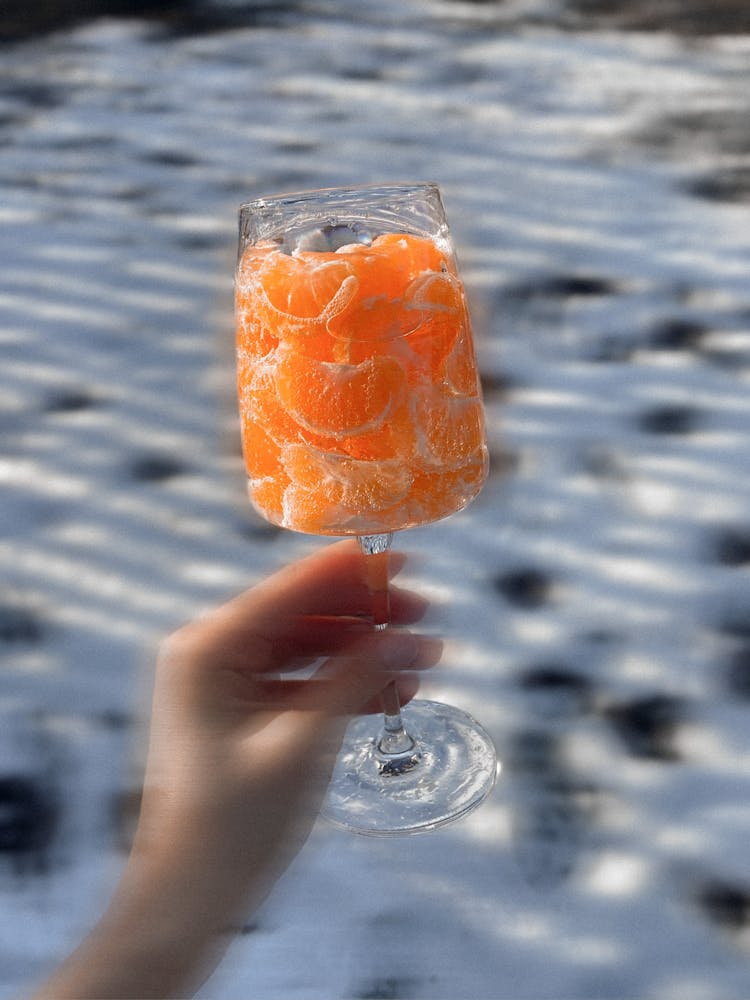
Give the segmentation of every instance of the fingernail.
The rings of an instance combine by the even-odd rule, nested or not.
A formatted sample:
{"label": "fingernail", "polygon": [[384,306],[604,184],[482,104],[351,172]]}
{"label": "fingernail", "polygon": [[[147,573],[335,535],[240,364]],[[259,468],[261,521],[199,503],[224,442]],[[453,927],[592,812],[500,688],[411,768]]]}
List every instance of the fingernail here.
{"label": "fingernail", "polygon": [[417,656],[418,650],[418,645],[414,636],[407,632],[392,632],[383,632],[378,644],[378,656],[383,665],[392,669],[403,669],[413,663]]}

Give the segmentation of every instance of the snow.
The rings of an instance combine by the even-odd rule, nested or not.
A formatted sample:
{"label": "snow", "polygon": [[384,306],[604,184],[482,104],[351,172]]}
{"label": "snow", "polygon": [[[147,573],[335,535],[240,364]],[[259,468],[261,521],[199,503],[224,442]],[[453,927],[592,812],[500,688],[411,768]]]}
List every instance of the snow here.
{"label": "snow", "polygon": [[[435,600],[427,625],[448,639],[446,660],[423,691],[474,713],[493,735],[504,769],[492,798],[463,822],[426,835],[382,841],[348,835],[321,824],[265,907],[252,919],[200,996],[303,1000],[360,997],[498,1000],[741,1000],[750,994],[750,751],[747,606],[750,521],[747,189],[723,199],[695,197],[692,182],[747,167],[748,143],[727,140],[711,116],[747,115],[748,36],[689,42],[665,32],[569,31],[555,24],[553,3],[482,4],[344,0],[215,33],[169,33],[146,21],[101,19],[5,47],[0,68],[0,233],[1,635],[0,774],[27,775],[62,798],[60,828],[41,870],[16,871],[9,855],[0,870],[0,997],[15,995],[75,944],[101,907],[124,859],[116,805],[136,785],[154,645],[169,629],[325,541],[265,527],[245,504],[233,405],[231,286],[239,202],[283,190],[382,180],[433,179],[440,183],[472,302],[495,473],[480,497],[461,515],[397,539],[414,556],[403,579]],[[689,320],[699,331],[690,345],[663,337]],[[531,569],[545,585],[538,601],[522,587]]]}

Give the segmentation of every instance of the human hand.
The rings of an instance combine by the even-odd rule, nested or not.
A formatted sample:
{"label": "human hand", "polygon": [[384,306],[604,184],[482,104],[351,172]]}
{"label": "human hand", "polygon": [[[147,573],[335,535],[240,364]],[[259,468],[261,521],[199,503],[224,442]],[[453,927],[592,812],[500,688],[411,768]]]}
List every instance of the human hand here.
{"label": "human hand", "polygon": [[[256,885],[263,870],[274,880],[280,867],[301,844],[318,811],[348,716],[379,709],[378,694],[394,680],[403,705],[418,691],[418,671],[438,661],[442,643],[413,635],[401,627],[420,620],[428,604],[416,594],[390,587],[392,629],[377,633],[366,621],[373,601],[365,581],[363,558],[353,541],[331,546],[281,571],[204,618],[181,629],[165,643],[157,667],[148,766],[136,850],[149,853],[170,833],[205,825],[201,837],[221,845],[226,872],[234,883],[248,870]],[[294,675],[325,656],[312,678],[297,680]],[[405,557],[395,552],[390,561],[392,574],[400,570]],[[232,847],[236,867],[228,863]]]}
{"label": "human hand", "polygon": [[[112,903],[100,924],[38,997],[168,996],[196,984],[219,958],[233,927],[258,905],[302,845],[316,818],[349,715],[379,709],[378,696],[392,680],[404,704],[417,692],[419,670],[438,662],[442,643],[406,631],[425,614],[427,603],[414,593],[390,587],[392,628],[380,632],[365,621],[373,602],[366,583],[364,560],[354,542],[341,542],[289,566],[203,618],[180,629],[163,646],[156,667],[150,737],[141,812],[132,852]],[[400,570],[405,558],[395,552],[390,557],[391,574]]]}

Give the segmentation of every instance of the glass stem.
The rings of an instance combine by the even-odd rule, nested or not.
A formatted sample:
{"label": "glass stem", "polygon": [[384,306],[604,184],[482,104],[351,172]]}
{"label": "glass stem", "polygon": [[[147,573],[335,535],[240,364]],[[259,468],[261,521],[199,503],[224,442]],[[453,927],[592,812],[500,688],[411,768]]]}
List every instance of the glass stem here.
{"label": "glass stem", "polygon": [[[417,760],[416,743],[404,727],[401,715],[400,700],[395,682],[390,682],[381,695],[383,714],[383,728],[377,742],[377,754],[382,772],[398,773],[413,767]],[[392,533],[358,536],[359,547],[366,557],[367,582],[372,598],[372,618],[374,627],[379,630],[387,628],[390,622],[390,604],[388,584],[388,555],[392,540]]]}

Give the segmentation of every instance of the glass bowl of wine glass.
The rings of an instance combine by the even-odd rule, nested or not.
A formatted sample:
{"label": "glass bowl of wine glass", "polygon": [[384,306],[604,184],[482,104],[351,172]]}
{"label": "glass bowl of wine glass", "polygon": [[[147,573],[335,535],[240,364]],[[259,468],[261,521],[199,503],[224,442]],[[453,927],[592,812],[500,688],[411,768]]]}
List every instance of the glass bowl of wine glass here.
{"label": "glass bowl of wine glass", "polygon": [[[372,599],[372,626],[388,626],[388,553],[394,533],[434,522],[460,511],[478,494],[489,472],[483,406],[468,309],[438,185],[423,182],[320,189],[260,198],[242,205],[235,291],[238,394],[242,445],[250,499],[261,516],[280,527],[321,536],[354,536],[359,540]],[[490,736],[471,716],[452,706],[416,699],[401,709],[394,684],[383,693],[383,719],[363,716],[349,723],[322,813],[338,827],[378,836],[426,831],[460,818],[478,806],[494,787],[499,767]]]}

